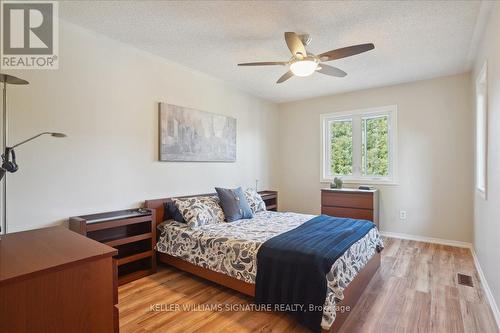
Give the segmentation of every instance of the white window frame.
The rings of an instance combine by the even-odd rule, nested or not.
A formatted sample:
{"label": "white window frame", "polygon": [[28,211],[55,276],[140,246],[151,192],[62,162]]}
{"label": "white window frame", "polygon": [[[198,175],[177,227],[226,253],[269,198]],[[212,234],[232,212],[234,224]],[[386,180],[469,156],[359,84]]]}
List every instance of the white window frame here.
{"label": "white window frame", "polygon": [[[361,109],[323,114],[320,115],[320,138],[321,142],[320,165],[320,182],[331,182],[337,175],[331,175],[330,158],[331,153],[330,149],[331,135],[329,128],[331,122],[352,119],[352,127],[353,139],[352,137],[353,170],[352,175],[340,175],[344,183],[365,184],[377,184],[396,185],[398,179],[397,156],[397,105],[389,105],[380,107]],[[389,156],[389,176],[362,176],[362,151],[362,138],[361,123],[363,118],[372,118],[382,116],[388,116]]]}
{"label": "white window frame", "polygon": [[487,63],[485,63],[482,68],[476,79],[476,108],[475,149],[475,186],[476,190],[481,197],[486,200],[487,194],[487,177],[488,145],[488,100]]}

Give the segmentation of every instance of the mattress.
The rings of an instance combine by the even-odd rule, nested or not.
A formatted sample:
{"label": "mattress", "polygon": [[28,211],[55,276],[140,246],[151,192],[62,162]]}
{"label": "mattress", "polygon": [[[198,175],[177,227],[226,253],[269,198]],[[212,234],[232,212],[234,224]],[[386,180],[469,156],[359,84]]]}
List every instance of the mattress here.
{"label": "mattress", "polygon": [[[227,223],[207,225],[194,229],[189,228],[186,224],[173,221],[165,221],[158,226],[160,236],[156,246],[157,251],[179,258],[201,267],[225,274],[248,283],[254,283],[257,272],[257,265],[256,261],[259,248],[265,241],[275,236],[293,229],[315,217],[314,215],[265,211],[254,214],[254,218]],[[321,327],[329,330],[335,319],[335,305],[343,299],[343,291],[370,259],[375,255],[378,247],[384,247],[378,231],[375,227],[354,244],[335,262],[327,275],[328,289],[325,302]]]}

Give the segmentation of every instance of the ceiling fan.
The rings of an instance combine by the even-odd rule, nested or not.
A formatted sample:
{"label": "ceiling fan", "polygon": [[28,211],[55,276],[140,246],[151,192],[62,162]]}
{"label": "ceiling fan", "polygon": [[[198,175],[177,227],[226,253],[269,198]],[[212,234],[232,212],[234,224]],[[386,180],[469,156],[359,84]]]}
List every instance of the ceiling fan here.
{"label": "ceiling fan", "polygon": [[323,62],[334,60],[351,56],[374,49],[374,44],[370,43],[350,46],[333,50],[316,55],[307,51],[305,47],[310,43],[311,39],[308,34],[298,34],[294,32],[285,32],[285,41],[293,56],[288,61],[266,62],[240,63],[238,66],[261,66],[274,65],[289,66],[289,70],[277,80],[278,85],[294,76],[304,77],[312,74],[316,71],[322,74],[339,77],[345,77],[347,73],[335,67],[324,64]]}

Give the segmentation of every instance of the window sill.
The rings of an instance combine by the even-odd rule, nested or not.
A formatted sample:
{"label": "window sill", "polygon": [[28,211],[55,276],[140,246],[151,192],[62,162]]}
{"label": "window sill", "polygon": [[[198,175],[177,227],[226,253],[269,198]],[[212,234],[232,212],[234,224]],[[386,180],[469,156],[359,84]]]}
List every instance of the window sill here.
{"label": "window sill", "polygon": [[480,197],[484,200],[487,200],[486,196],[486,192],[485,189],[477,188],[476,187],[476,191]]}
{"label": "window sill", "polygon": [[[342,179],[343,183],[346,184],[367,185],[375,185],[394,186],[399,186],[399,183],[393,180],[384,180],[370,179],[355,178],[351,179]],[[333,179],[322,179],[321,178],[320,183],[328,183],[328,184],[333,182]]]}

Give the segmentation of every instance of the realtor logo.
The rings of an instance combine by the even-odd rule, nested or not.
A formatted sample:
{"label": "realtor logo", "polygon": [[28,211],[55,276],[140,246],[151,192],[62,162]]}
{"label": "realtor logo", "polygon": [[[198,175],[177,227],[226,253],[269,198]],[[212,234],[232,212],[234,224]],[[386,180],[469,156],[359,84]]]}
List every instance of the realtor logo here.
{"label": "realtor logo", "polygon": [[1,6],[1,46],[0,60],[1,68],[12,69],[58,69],[58,3],[55,1],[39,1],[35,2],[13,1],[2,1]]}

